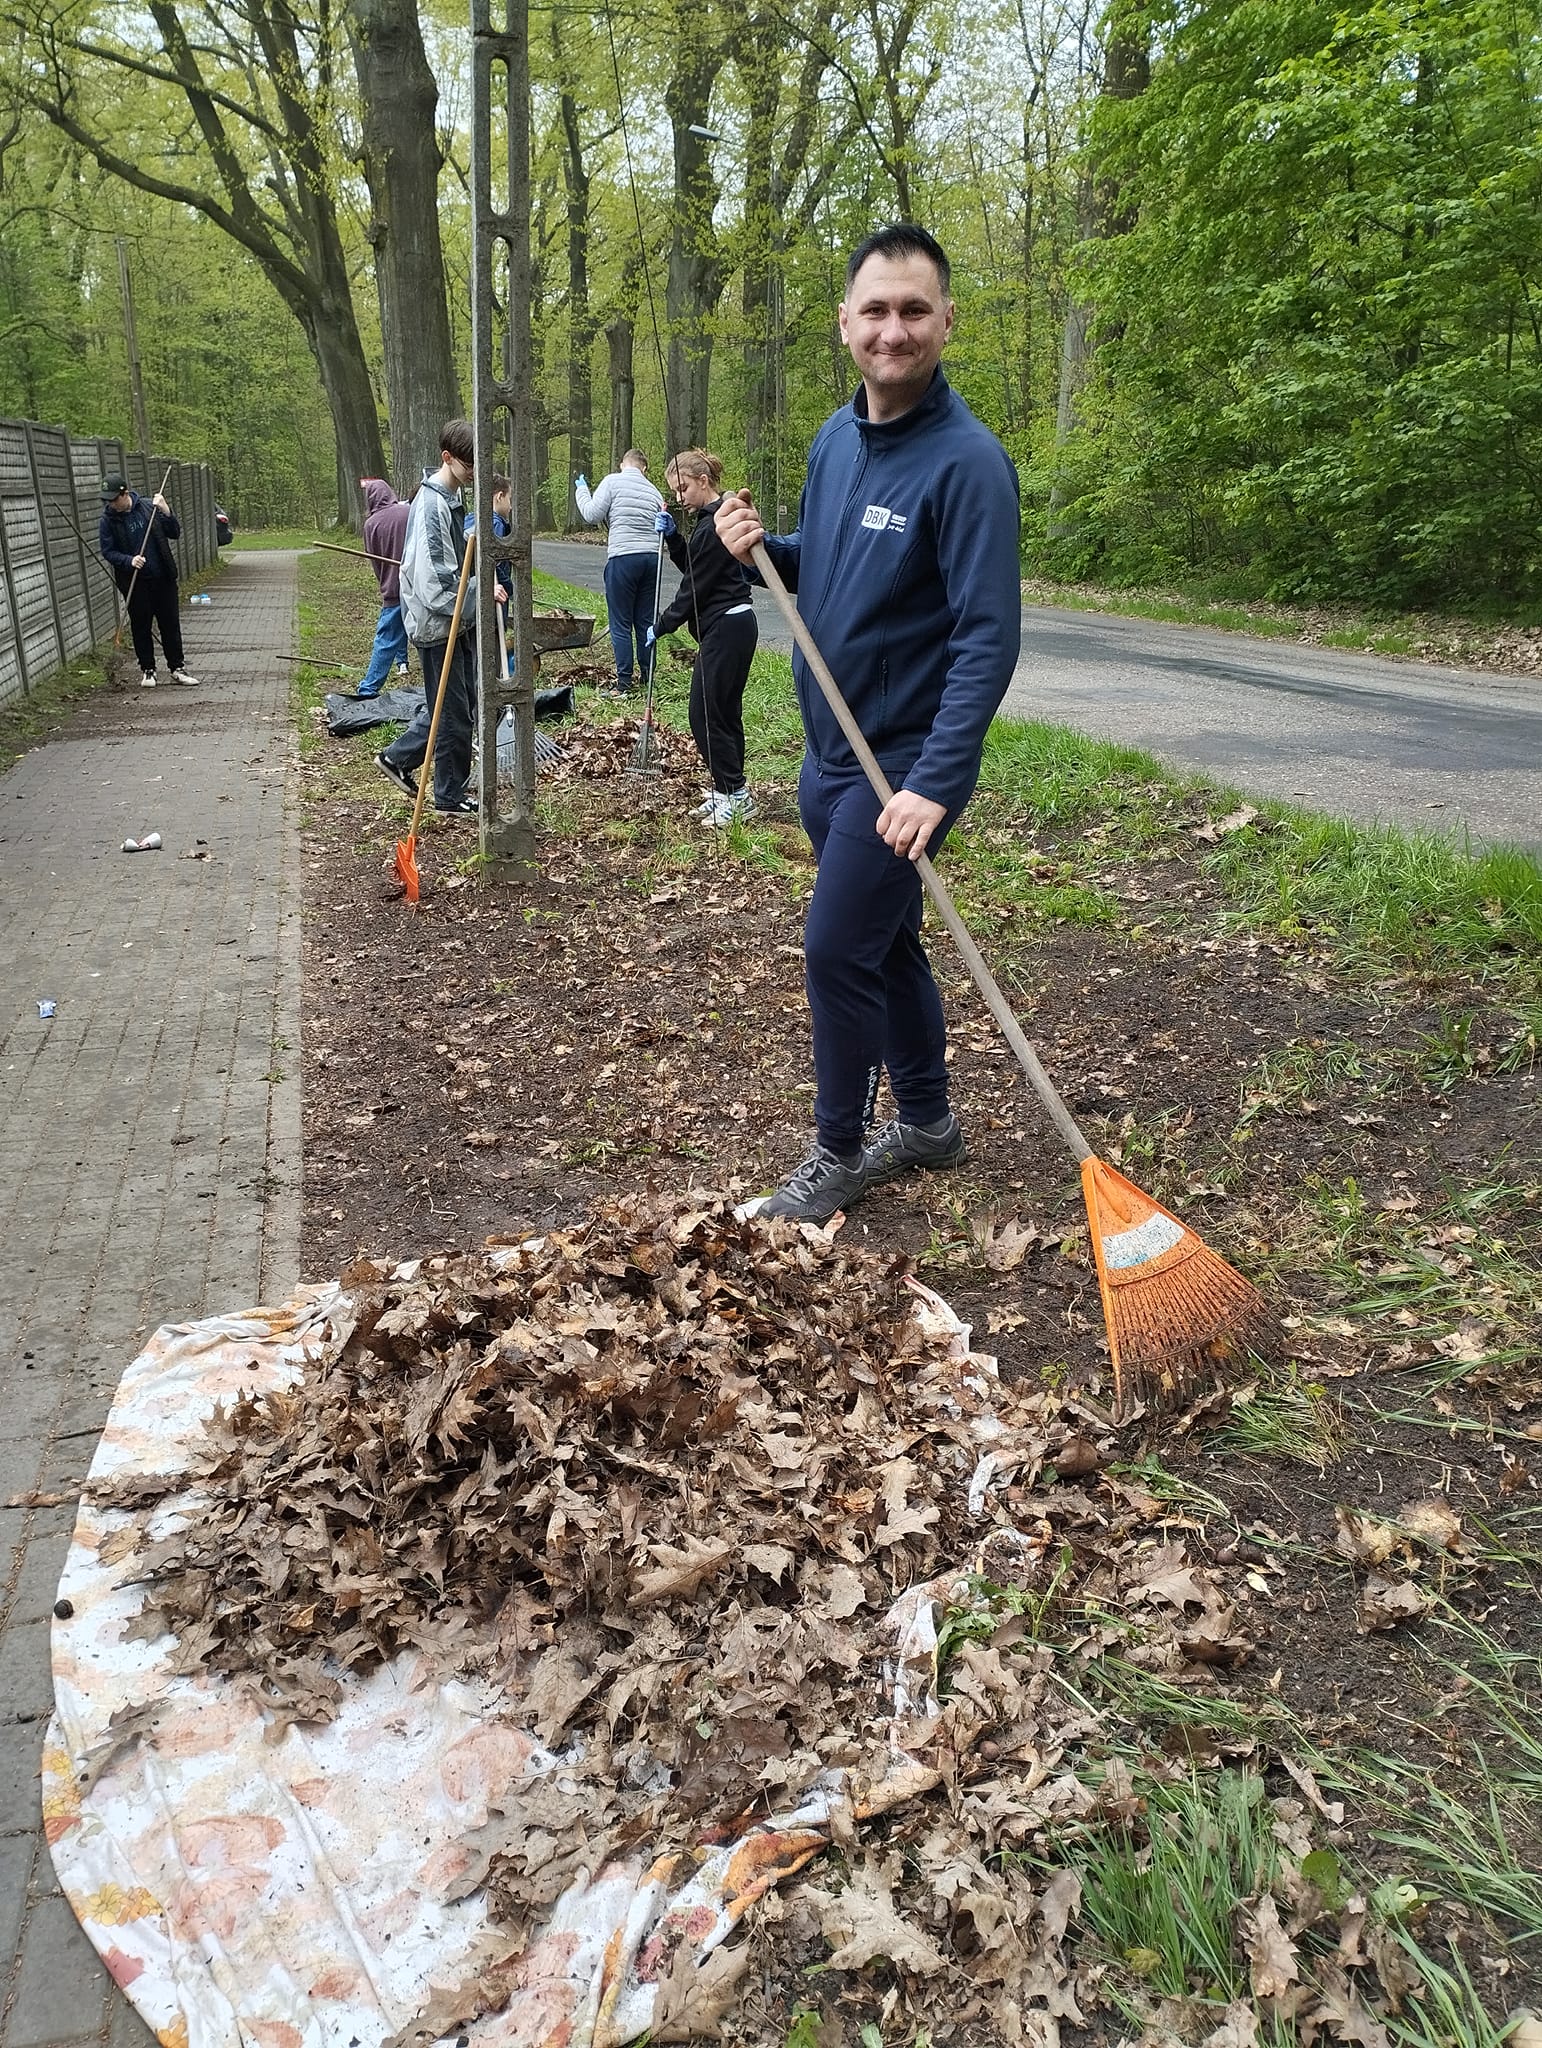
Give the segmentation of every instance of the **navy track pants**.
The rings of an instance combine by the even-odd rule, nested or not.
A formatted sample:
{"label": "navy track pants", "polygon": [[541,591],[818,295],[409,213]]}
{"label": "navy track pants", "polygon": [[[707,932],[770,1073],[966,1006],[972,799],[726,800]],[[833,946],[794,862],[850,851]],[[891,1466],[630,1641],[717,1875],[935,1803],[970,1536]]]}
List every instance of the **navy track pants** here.
{"label": "navy track pants", "polygon": [[[881,1070],[887,1069],[898,1112],[907,1123],[933,1124],[948,1115],[946,1032],[941,1001],[922,940],[923,887],[915,864],[891,851],[874,829],[882,806],[865,779],[827,778],[805,757],[799,783],[799,812],[815,851],[819,869],[805,927],[805,979],[812,1020],[816,1083],[815,1120],[819,1141],[846,1156],[858,1147],[872,1120]],[[954,819],[949,816],[927,846],[934,857]]]}

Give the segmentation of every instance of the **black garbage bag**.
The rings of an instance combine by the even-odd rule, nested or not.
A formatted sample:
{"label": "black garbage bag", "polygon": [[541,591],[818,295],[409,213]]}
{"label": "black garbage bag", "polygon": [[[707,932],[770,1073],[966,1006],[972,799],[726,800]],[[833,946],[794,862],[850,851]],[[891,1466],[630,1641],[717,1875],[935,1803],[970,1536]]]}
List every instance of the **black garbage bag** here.
{"label": "black garbage bag", "polygon": [[323,700],[328,731],[335,737],[346,738],[385,724],[409,723],[424,700],[421,687],[383,689],[378,695],[367,698],[329,691]]}
{"label": "black garbage bag", "polygon": [[[333,737],[346,738],[385,724],[409,723],[423,701],[422,687],[384,690],[371,698],[329,691],[324,700],[327,728]],[[576,700],[572,684],[536,689],[534,701],[536,719],[551,722],[576,715]]]}

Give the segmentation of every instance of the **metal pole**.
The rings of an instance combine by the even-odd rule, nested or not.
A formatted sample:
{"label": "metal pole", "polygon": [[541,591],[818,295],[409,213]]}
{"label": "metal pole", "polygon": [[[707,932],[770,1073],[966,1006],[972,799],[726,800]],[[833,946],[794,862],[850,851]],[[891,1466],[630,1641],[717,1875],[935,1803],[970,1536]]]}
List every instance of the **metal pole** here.
{"label": "metal pole", "polygon": [[[472,0],[472,261],[473,425],[475,440],[477,529],[482,567],[477,579],[480,846],[485,864],[520,868],[534,865],[535,746],[532,545],[532,484],[530,304],[530,108],[527,0]],[[492,152],[493,90],[498,69],[506,96],[507,210],[493,205]],[[492,531],[492,479],[501,438],[510,449],[511,534],[495,544]],[[510,674],[505,681],[502,634],[494,593],[493,563],[501,558],[510,562]],[[501,244],[508,261],[507,353],[500,362],[495,323],[494,260]],[[515,768],[512,788],[499,789],[496,728],[505,706],[513,709]],[[506,413],[502,437],[496,419]],[[504,24],[495,27],[495,7]],[[510,807],[500,814],[500,796]]]}
{"label": "metal pole", "polygon": [[139,449],[148,454],[150,443],[134,312],[132,288],[125,236],[116,236],[116,246],[130,379],[133,414]]}

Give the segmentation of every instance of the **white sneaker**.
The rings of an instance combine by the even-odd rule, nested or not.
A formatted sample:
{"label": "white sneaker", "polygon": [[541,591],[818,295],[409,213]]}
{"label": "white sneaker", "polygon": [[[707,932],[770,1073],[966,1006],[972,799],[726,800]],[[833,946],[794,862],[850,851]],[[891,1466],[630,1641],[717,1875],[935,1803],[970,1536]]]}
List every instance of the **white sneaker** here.
{"label": "white sneaker", "polygon": [[725,799],[716,790],[707,792],[691,814],[698,820],[708,820]]}
{"label": "white sneaker", "polygon": [[183,669],[177,668],[172,671],[172,682],[180,686],[191,688],[201,686],[199,680]]}
{"label": "white sneaker", "polygon": [[703,822],[715,828],[725,829],[733,824],[746,822],[755,813],[756,805],[747,787],[743,787],[738,791],[728,795],[715,792],[711,810],[704,814]]}
{"label": "white sneaker", "polygon": [[152,689],[157,686],[157,680],[153,671],[142,671],[140,680],[141,688]]}

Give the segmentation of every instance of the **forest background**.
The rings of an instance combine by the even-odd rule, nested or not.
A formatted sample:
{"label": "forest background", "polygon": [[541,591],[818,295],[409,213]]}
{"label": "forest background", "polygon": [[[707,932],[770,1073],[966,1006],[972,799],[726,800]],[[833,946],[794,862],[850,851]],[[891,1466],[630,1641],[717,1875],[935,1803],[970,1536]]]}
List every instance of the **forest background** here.
{"label": "forest background", "polygon": [[[1505,609],[1542,595],[1542,22],[1534,0],[1396,0],[1341,8],[1308,0],[982,0],[658,0],[644,8],[531,7],[537,525],[571,526],[573,474],[600,475],[626,445],[708,444],[790,524],[811,434],[854,382],[834,324],[845,251],[876,223],[915,218],[950,248],[959,313],[948,373],[1019,464],[1026,563],[1040,575],[1170,581],[1246,596]],[[407,485],[433,455],[437,423],[469,400],[469,34],[463,11],[435,0],[0,0],[0,411],[134,439],[116,245],[127,247],[153,444],[210,460],[238,526],[357,519],[357,476],[380,471]]]}

